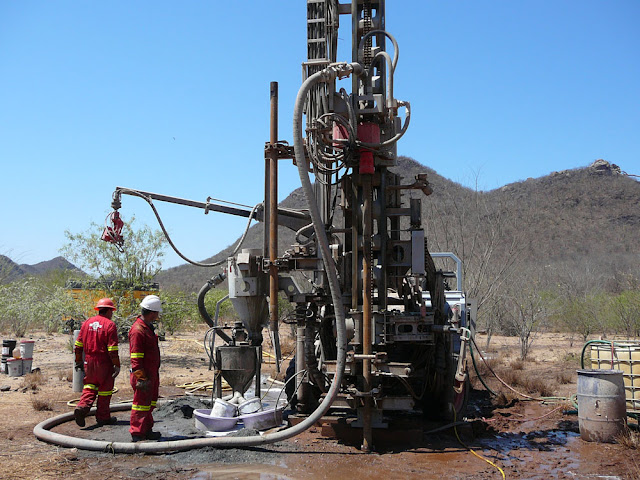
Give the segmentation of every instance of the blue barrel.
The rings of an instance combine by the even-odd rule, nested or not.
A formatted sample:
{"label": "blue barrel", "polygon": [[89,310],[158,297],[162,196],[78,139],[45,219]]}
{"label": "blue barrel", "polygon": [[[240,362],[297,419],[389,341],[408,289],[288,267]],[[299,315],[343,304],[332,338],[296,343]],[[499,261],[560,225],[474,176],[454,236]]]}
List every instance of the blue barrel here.
{"label": "blue barrel", "polygon": [[615,443],[617,437],[625,431],[626,425],[626,404],[623,374],[622,370],[592,370],[578,370],[577,392],[579,427],[581,438],[586,441],[610,443]]}

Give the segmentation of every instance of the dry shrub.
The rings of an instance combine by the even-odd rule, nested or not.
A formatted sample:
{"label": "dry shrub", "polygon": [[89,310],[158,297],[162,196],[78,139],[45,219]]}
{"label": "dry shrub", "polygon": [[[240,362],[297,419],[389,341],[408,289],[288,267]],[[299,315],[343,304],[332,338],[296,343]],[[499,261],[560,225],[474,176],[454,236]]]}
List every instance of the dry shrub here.
{"label": "dry shrub", "polygon": [[627,428],[624,433],[617,437],[616,439],[619,444],[628,449],[636,450],[640,449],[640,433],[631,431]]}
{"label": "dry shrub", "polygon": [[512,360],[510,364],[510,368],[513,370],[524,370],[524,366],[525,364],[523,360],[518,358],[519,359]]}
{"label": "dry shrub", "polygon": [[568,384],[573,383],[573,371],[569,371],[565,370],[565,371],[558,372],[556,375],[556,381],[560,384]]}
{"label": "dry shrub", "polygon": [[575,369],[580,368],[580,355],[574,352],[567,352],[562,358],[563,363],[565,363],[568,367],[577,368]]}
{"label": "dry shrub", "polygon": [[521,386],[526,380],[526,374],[521,370],[516,370],[509,368],[501,367],[496,372],[501,379],[507,384],[513,387]]}
{"label": "dry shrub", "polygon": [[58,373],[58,378],[59,380],[63,380],[68,382],[72,382],[73,380],[73,369],[69,369],[65,370],[59,370]]}
{"label": "dry shrub", "polygon": [[24,376],[21,384],[21,388],[26,388],[32,390],[37,390],[38,386],[42,385],[46,383],[46,378],[42,375],[40,371],[35,371],[37,372],[30,373]]}
{"label": "dry shrub", "polygon": [[543,379],[539,377],[525,377],[525,378],[521,385],[526,391],[526,393],[531,394],[537,393],[543,397],[550,397],[555,395],[555,390],[556,386],[555,382]]}
{"label": "dry shrub", "polygon": [[180,352],[187,354],[204,354],[205,352],[203,344],[198,342],[194,340],[195,341],[190,341],[180,342],[179,347]]}
{"label": "dry shrub", "polygon": [[39,411],[53,411],[53,401],[49,399],[42,399],[32,394],[31,399],[31,404],[34,410]]}
{"label": "dry shrub", "polygon": [[518,401],[518,396],[514,393],[508,390],[509,391],[499,392],[498,395],[492,398],[492,402],[494,406],[499,407],[505,407],[511,405],[514,401]]}
{"label": "dry shrub", "polygon": [[498,361],[494,358],[490,358],[485,361],[481,359],[477,360],[476,362],[478,369],[478,373],[483,377],[487,376],[492,375],[490,369],[495,371],[498,366]]}

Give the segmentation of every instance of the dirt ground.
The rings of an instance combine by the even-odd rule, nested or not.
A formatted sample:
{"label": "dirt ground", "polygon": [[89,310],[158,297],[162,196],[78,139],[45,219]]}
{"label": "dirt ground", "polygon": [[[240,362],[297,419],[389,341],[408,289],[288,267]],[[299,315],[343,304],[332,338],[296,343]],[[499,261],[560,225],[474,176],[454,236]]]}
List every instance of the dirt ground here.
{"label": "dirt ground", "polygon": [[[578,419],[569,403],[550,403],[521,399],[487,375],[488,387],[505,393],[496,400],[474,378],[466,424],[440,430],[446,424],[425,421],[420,414],[398,416],[391,419],[391,431],[374,434],[375,453],[360,452],[358,432],[351,429],[332,428],[325,422],[289,440],[259,448],[233,449],[202,449],[163,455],[130,455],[93,452],[59,447],[39,441],[33,434],[33,427],[43,420],[73,410],[69,403],[80,396],[71,390],[72,358],[68,336],[35,334],[28,338],[35,340],[33,368],[39,368],[44,380],[37,382],[26,377],[0,377],[0,387],[8,386],[9,390],[0,393],[0,478],[83,479],[95,476],[117,479],[333,479],[350,478],[385,479],[398,478],[499,479],[503,470],[506,478],[527,479],[640,479],[640,463],[636,450],[620,444],[587,443],[579,438]],[[516,360],[518,350],[516,339],[495,337],[485,354],[495,371],[523,392],[544,388],[545,392],[528,394],[565,397],[575,393],[581,343],[570,344],[569,339],[559,335],[544,335],[536,340],[529,360],[523,363]],[[165,440],[203,435],[195,427],[193,418],[184,418],[180,409],[173,408],[181,402],[197,407],[201,401],[198,397],[185,397],[181,383],[213,380],[202,345],[203,331],[169,338],[162,343],[161,394],[170,404],[155,411],[156,427]],[[55,427],[54,431],[79,437],[112,441],[128,441],[129,412],[117,412],[118,425],[97,428],[91,416],[82,430],[72,422]],[[113,403],[129,401],[132,396],[127,374],[117,378]],[[128,345],[121,345],[123,373],[127,364]],[[484,349],[487,338],[478,336],[478,345]]]}

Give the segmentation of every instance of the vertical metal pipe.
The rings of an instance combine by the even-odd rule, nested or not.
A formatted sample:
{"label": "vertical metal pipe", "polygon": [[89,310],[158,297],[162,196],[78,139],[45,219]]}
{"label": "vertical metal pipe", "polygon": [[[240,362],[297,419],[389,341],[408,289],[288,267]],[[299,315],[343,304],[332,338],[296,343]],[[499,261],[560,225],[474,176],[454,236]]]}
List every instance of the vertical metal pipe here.
{"label": "vertical metal pipe", "polygon": [[270,195],[269,196],[270,172],[270,159],[268,155],[265,155],[265,163],[264,186],[264,202],[263,206],[264,210],[263,235],[263,249],[262,253],[265,258],[269,256],[269,224],[270,212],[268,207]]}
{"label": "vertical metal pipe", "polygon": [[358,227],[358,223],[357,210],[358,206],[357,195],[357,190],[351,182],[349,185],[351,192],[351,232],[352,266],[352,284],[351,288],[352,300],[352,308],[354,311],[358,310],[359,302],[358,284],[359,270],[359,258]]}
{"label": "vertical metal pipe", "polygon": [[[296,374],[302,372],[306,369],[305,356],[305,346],[304,348],[306,328],[305,329],[304,319],[298,318],[298,322],[296,330],[296,357],[295,355]],[[298,386],[297,390],[298,408],[302,408],[304,410],[309,399],[307,397],[308,392],[306,375],[298,375],[293,383]]]}
{"label": "vertical metal pipe", "polygon": [[276,371],[280,373],[280,361],[281,355],[278,331],[278,270],[276,266],[276,261],[278,257],[278,226],[277,222],[278,182],[278,155],[276,147],[278,140],[278,82],[270,82],[270,143],[269,168],[269,240],[269,254],[270,264],[269,271],[270,281],[269,300],[270,334],[276,360]]}
{"label": "vertical metal pipe", "polygon": [[362,450],[369,453],[372,449],[372,398],[368,395],[371,390],[371,360],[367,358],[372,352],[372,337],[371,333],[372,327],[372,256],[372,175],[363,175],[363,266],[362,270],[363,284],[363,313],[362,352],[365,357],[363,361],[363,388],[364,398],[363,421],[363,439]]}

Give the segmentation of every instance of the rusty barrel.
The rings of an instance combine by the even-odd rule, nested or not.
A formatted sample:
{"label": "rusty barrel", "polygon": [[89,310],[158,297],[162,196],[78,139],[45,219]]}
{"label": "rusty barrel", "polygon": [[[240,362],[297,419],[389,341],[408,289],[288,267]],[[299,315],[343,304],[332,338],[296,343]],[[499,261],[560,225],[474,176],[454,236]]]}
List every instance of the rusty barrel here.
{"label": "rusty barrel", "polygon": [[624,432],[626,425],[626,414],[625,391],[622,370],[600,370],[586,369],[577,371],[577,392],[579,427],[582,440],[609,443],[614,443],[617,436]]}

